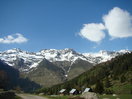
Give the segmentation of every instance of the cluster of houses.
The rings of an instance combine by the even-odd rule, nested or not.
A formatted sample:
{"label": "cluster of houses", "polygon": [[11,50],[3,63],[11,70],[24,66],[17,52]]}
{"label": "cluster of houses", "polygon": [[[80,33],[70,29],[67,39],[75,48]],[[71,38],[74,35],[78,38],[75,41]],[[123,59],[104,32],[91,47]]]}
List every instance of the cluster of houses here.
{"label": "cluster of houses", "polygon": [[71,89],[68,93],[66,89],[61,89],[59,92],[60,95],[67,95],[65,94],[75,95],[87,92],[92,92],[92,89],[90,88],[84,88],[86,89],[82,92],[76,89]]}

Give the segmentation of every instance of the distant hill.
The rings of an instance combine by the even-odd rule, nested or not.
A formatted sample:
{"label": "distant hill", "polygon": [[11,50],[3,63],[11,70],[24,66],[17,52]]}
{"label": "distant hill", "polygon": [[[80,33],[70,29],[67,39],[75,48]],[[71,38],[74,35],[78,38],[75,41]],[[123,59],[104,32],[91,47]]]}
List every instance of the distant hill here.
{"label": "distant hill", "polygon": [[64,88],[68,90],[75,88],[79,90],[82,90],[87,87],[91,87],[95,92],[100,93],[124,93],[122,94],[128,93],[132,93],[132,53],[128,53],[120,56],[118,56],[111,60],[97,65],[92,68],[84,73],[73,79],[64,83],[57,85],[54,86],[49,88],[43,88],[37,91],[38,93],[40,92],[44,92],[46,94],[57,94],[57,93],[60,89]]}

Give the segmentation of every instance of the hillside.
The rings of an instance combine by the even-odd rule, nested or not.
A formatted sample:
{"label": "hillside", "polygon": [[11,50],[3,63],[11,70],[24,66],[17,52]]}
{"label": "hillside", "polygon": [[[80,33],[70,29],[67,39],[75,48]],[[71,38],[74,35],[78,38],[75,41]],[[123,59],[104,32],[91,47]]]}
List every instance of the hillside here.
{"label": "hillside", "polygon": [[79,90],[82,90],[87,87],[91,87],[95,92],[102,93],[131,93],[132,91],[132,53],[128,53],[120,56],[118,56],[110,61],[108,61],[104,63],[99,64],[95,66],[86,72],[75,78],[67,82],[57,85],[54,86],[50,88],[43,88],[37,91],[38,92],[44,92],[46,94],[57,94],[60,89],[64,88],[68,90],[75,88]]}
{"label": "hillside", "polygon": [[44,87],[48,87],[61,83],[74,78],[80,74],[84,72],[90,68],[92,67],[92,63],[91,65],[89,62],[81,60],[76,60],[76,62],[71,65],[69,65],[70,63],[66,61],[64,62],[54,62],[54,63],[47,61],[49,60],[43,59],[45,60],[41,61],[37,67],[38,68],[34,68],[28,73],[23,74],[26,75],[24,76],[30,78],[31,80],[44,86]]}
{"label": "hillside", "polygon": [[6,64],[0,60],[0,89],[8,90],[15,89],[13,90],[17,90],[21,91],[19,90],[26,92],[31,92],[36,89],[41,87],[39,86],[41,85],[36,84],[35,82],[31,81],[27,78],[22,78],[20,75],[19,71],[16,69],[15,69],[12,67]]}
{"label": "hillside", "polygon": [[25,76],[31,79],[31,80],[36,82],[44,86],[44,87],[48,87],[59,83],[63,83],[62,82],[64,78],[64,74],[65,75],[62,69],[58,67],[52,63],[45,59],[46,60],[44,60],[39,64],[38,68],[34,69],[30,72],[25,74]]}

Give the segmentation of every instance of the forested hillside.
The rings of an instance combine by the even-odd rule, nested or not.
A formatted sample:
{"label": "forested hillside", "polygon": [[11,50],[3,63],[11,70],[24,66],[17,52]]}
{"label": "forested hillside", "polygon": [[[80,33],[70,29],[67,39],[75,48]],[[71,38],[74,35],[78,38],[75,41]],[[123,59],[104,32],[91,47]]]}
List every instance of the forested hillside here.
{"label": "forested hillside", "polygon": [[53,86],[54,87],[48,88],[43,88],[37,91],[38,93],[40,92],[44,92],[46,94],[57,94],[60,89],[64,88],[68,90],[75,88],[82,91],[83,90],[87,87],[91,87],[93,90],[93,91],[101,94],[104,93],[110,93],[108,94],[115,93],[132,93],[132,53],[129,53],[124,55],[118,56],[110,61],[108,61],[104,63],[99,64],[95,66],[86,72],[75,78],[69,81],[68,82]]}

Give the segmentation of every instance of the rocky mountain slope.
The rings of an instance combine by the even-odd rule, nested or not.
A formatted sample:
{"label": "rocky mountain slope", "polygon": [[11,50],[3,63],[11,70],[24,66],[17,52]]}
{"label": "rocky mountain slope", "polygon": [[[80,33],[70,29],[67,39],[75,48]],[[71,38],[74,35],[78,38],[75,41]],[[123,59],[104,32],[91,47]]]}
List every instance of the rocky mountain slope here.
{"label": "rocky mountain slope", "polygon": [[60,64],[64,64],[62,62],[54,63],[51,62],[45,59],[36,67],[38,68],[33,68],[30,72],[26,73],[26,75],[25,76],[38,83],[45,86],[46,87],[47,87],[58,84],[59,83],[61,83],[74,78],[75,77],[89,69],[92,68],[92,64],[89,63],[89,62],[81,60],[77,60],[77,62],[76,62],[69,66],[70,65],[66,65],[67,63],[68,62],[64,62],[65,66],[65,67],[62,68],[61,66],[63,66]]}

